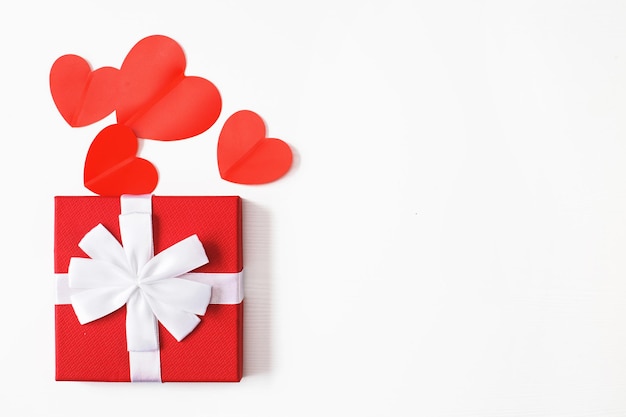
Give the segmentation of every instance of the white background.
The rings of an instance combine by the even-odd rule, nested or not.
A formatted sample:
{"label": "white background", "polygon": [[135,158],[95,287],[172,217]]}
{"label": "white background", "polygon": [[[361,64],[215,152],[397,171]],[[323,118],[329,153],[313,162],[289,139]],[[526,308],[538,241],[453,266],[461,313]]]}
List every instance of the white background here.
{"label": "white background", "polygon": [[[0,309],[0,416],[168,416],[576,416],[626,416],[626,5],[619,1],[276,1],[124,1],[68,1],[4,2],[0,8],[0,112],[2,147],[0,154],[2,286]],[[245,199],[246,335],[244,380],[237,384],[117,384],[54,382],[53,278],[53,195],[92,195],[81,183],[84,158],[93,136],[114,120],[113,115],[87,128],[70,128],[58,113],[49,94],[48,73],[55,58],[67,53],[82,55],[95,67],[119,65],[135,42],[153,33],[171,36],[186,50],[188,75],[205,76],[219,88],[225,105],[216,126],[190,140],[172,143],[144,142],[140,155],[154,162],[161,176],[156,195],[240,195]],[[219,179],[215,154],[217,138],[226,117],[240,109],[256,110],[264,119],[271,135],[291,144],[296,159],[290,174],[273,184],[245,187]]]}

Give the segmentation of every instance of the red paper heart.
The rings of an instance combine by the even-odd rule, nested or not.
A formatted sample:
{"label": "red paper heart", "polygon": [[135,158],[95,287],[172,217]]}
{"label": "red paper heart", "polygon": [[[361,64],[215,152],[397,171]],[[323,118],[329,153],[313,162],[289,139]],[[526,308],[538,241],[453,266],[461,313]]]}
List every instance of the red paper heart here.
{"label": "red paper heart", "polygon": [[63,55],[55,61],[50,72],[50,89],[55,104],[60,113],[70,126],[75,127],[85,126],[101,120],[114,110],[117,97],[118,70],[111,67],[103,67],[93,71],[87,61],[77,55]]}
{"label": "red paper heart", "polygon": [[138,139],[130,128],[117,124],[106,127],[96,136],[87,153],[84,170],[84,184],[91,191],[102,196],[119,196],[123,194],[149,194],[155,189],[158,181],[158,174],[156,168],[148,161],[136,156],[138,148]]}
{"label": "red paper heart", "polygon": [[219,137],[217,151],[218,166],[221,178],[231,182],[242,184],[262,184],[271,182],[283,176],[289,169],[292,163],[292,153],[289,145],[279,139],[265,137],[266,133],[265,125],[261,117],[252,111],[242,110],[231,115],[225,123]]}
{"label": "red paper heart", "polygon": [[143,39],[136,44],[127,55],[120,69],[120,94],[116,109],[118,123],[128,126],[141,138],[168,141],[188,138],[202,133],[213,125],[221,113],[221,97],[216,87],[208,80],[198,77],[185,76],[186,61],[183,50],[173,39],[160,35],[154,35]]}

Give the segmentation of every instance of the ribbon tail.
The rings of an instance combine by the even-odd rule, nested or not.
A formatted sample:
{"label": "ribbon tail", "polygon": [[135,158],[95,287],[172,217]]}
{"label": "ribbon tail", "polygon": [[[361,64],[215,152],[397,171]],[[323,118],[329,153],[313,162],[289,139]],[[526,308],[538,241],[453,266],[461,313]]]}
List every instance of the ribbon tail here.
{"label": "ribbon tail", "polygon": [[143,294],[139,291],[135,291],[128,300],[127,305],[126,330],[127,343],[128,351],[140,352],[143,351],[159,351],[158,322]]}
{"label": "ribbon tail", "polygon": [[141,283],[149,283],[168,278],[176,277],[189,272],[209,262],[204,248],[197,235],[193,235],[173,245],[161,252],[148,261],[138,274]]}
{"label": "ribbon tail", "polygon": [[181,341],[194,330],[201,320],[197,315],[176,308],[147,297],[154,313],[157,319],[177,341]]}

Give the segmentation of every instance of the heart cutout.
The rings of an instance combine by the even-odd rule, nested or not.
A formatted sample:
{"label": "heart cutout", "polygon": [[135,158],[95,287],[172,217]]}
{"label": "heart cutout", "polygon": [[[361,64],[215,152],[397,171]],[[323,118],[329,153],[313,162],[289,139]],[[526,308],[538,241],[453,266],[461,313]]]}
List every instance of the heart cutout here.
{"label": "heart cutout", "polygon": [[160,35],[153,35],[139,41],[127,55],[120,69],[120,93],[116,108],[117,122],[131,128],[139,138],[167,141],[184,139],[195,136],[209,129],[219,117],[222,103],[219,91],[211,82],[203,78],[185,75],[186,61],[183,50],[173,39]]}
{"label": "heart cutout", "polygon": [[250,110],[243,110],[235,113],[228,118],[223,127],[219,137],[217,149],[217,158],[220,175],[223,179],[234,183],[245,184],[262,184],[271,182],[285,175],[292,165],[292,153],[288,144],[279,139],[265,137],[266,133],[265,124],[260,116]]}
{"label": "heart cutout", "polygon": [[84,185],[90,190],[102,196],[119,196],[123,194],[149,194],[155,189],[158,182],[158,172],[152,163],[136,156],[138,149],[138,139],[132,130],[126,126],[116,124],[104,128],[95,138],[88,151],[84,168]]}
{"label": "heart cutout", "polygon": [[71,127],[81,127],[97,122],[113,112],[117,100],[118,70],[111,67],[103,67],[93,71],[87,61],[76,55],[63,55],[54,62],[50,72],[50,89],[54,103],[62,116]]}

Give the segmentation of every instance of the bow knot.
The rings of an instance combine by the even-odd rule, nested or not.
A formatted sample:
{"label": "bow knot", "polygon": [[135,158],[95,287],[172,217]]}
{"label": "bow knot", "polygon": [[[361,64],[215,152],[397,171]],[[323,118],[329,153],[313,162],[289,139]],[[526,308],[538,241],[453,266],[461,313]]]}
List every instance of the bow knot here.
{"label": "bow knot", "polygon": [[128,351],[153,351],[159,349],[157,319],[180,342],[201,322],[197,315],[204,315],[211,296],[211,286],[185,279],[185,274],[207,263],[208,259],[197,234],[182,240],[153,257],[152,224],[151,214],[147,212],[134,212],[129,214],[122,214],[119,219],[122,244],[100,223],[84,236],[78,245],[90,258],[71,258],[68,271],[69,287],[80,290],[71,295],[71,301],[79,322],[83,324],[96,320],[126,305],[127,309],[126,328]]}

